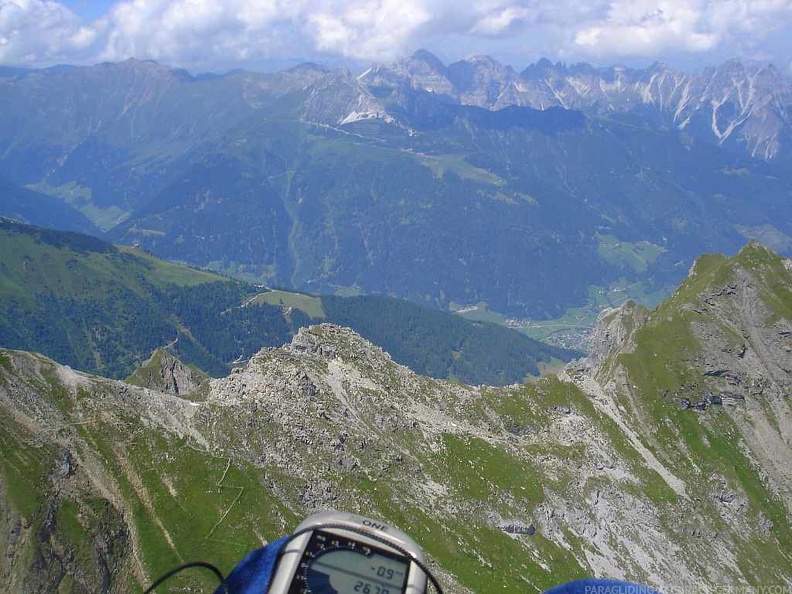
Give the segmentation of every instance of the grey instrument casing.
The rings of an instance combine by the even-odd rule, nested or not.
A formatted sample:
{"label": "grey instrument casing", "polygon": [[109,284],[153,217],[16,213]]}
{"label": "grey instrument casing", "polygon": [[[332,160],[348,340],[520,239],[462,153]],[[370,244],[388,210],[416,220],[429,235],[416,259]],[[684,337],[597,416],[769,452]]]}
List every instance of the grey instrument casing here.
{"label": "grey instrument casing", "polygon": [[[354,514],[330,511],[318,513],[307,518],[296,528],[295,532],[312,527],[316,529],[353,539],[361,543],[387,550],[402,556],[402,552],[386,544],[389,541],[409,552],[411,556],[423,562],[423,553],[418,544],[401,530],[382,522]],[[284,550],[276,568],[267,594],[287,594],[312,533],[307,532],[288,543]],[[427,576],[415,562],[409,564],[409,570],[404,594],[426,594]],[[374,540],[357,531],[348,531],[338,527],[328,528],[328,524],[347,526],[372,533],[383,540]]]}

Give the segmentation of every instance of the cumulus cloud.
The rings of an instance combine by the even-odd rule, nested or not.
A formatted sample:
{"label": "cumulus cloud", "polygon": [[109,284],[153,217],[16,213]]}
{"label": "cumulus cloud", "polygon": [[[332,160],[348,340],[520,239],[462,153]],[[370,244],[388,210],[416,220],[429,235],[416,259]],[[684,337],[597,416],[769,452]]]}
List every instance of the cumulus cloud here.
{"label": "cumulus cloud", "polygon": [[200,63],[221,60],[227,62],[242,61],[269,56],[283,45],[279,30],[306,7],[298,0],[271,0],[264,2],[233,0],[218,1],[214,0],[132,0],[116,3],[107,15],[100,20],[99,26],[107,31],[101,57],[107,60],[123,59],[130,56],[151,58],[180,63]]}
{"label": "cumulus cloud", "polygon": [[605,16],[584,25],[575,33],[574,43],[577,48],[596,55],[653,56],[670,51],[700,53],[731,43],[744,44],[754,42],[775,27],[789,25],[792,20],[792,1],[783,0],[612,0]]}
{"label": "cumulus cloud", "polygon": [[121,60],[128,57],[151,58],[177,65],[203,67],[255,64],[259,59],[332,55],[368,60],[390,60],[421,47],[444,47],[448,53],[467,55],[469,48],[513,48],[530,55],[601,58],[661,55],[665,52],[698,54],[721,48],[749,48],[755,55],[768,50],[761,43],[767,33],[792,24],[792,0],[470,0],[462,3],[450,0],[117,0],[103,15],[89,23],[55,0],[0,0],[0,62],[41,64],[62,61]]}
{"label": "cumulus cloud", "polygon": [[133,56],[166,60],[178,63],[248,60],[296,51],[304,52],[312,50],[354,58],[379,60],[392,59],[423,45],[425,40],[438,35],[455,34],[497,37],[516,34],[537,15],[536,0],[474,0],[461,5],[451,0],[223,0],[119,0],[103,17],[92,23],[91,28],[102,41],[99,59],[112,60]]}
{"label": "cumulus cloud", "polygon": [[307,17],[309,35],[320,50],[339,53],[346,56],[369,59],[373,58],[394,57],[403,51],[405,44],[434,18],[431,3],[421,0],[355,0],[349,1],[319,1]]}
{"label": "cumulus cloud", "polygon": [[48,0],[0,0],[0,63],[15,64],[34,64],[60,61],[83,55],[92,45],[96,38],[96,30],[82,25],[79,18],[66,7],[56,2]]}
{"label": "cumulus cloud", "polygon": [[497,37],[511,31],[516,31],[535,21],[539,13],[535,8],[528,6],[520,6],[508,5],[483,7],[477,16],[475,24],[469,28],[471,33]]}
{"label": "cumulus cloud", "polygon": [[672,48],[693,51],[705,51],[711,49],[719,43],[718,31],[702,30],[708,24],[702,21],[702,13],[687,2],[664,1],[659,3],[637,0],[617,0],[611,5],[607,18],[576,33],[575,40],[576,44],[598,54],[653,55]]}

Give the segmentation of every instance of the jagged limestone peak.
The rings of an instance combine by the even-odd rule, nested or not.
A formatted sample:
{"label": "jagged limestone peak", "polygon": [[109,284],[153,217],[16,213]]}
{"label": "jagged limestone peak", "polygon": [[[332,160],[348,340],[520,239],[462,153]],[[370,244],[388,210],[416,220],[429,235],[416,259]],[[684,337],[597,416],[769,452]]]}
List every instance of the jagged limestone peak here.
{"label": "jagged limestone peak", "polygon": [[435,72],[442,73],[446,68],[443,63],[436,55],[425,49],[419,49],[413,53],[411,57],[407,60],[411,62],[419,62],[424,64],[431,70]]}
{"label": "jagged limestone peak", "polygon": [[[231,405],[247,401],[288,403],[288,418],[313,414],[316,402],[321,402],[320,410],[342,410],[356,419],[384,414],[394,402],[426,402],[427,398],[445,398],[445,394],[474,389],[461,387],[449,382],[437,382],[417,375],[407,368],[392,361],[390,355],[349,328],[326,323],[300,329],[290,343],[280,348],[265,348],[258,352],[245,367],[236,369],[226,378],[212,381],[209,397],[214,401]],[[443,386],[448,390],[432,390],[433,386]]]}
{"label": "jagged limestone peak", "polygon": [[419,377],[405,367],[394,363],[389,354],[349,328],[328,323],[300,328],[290,343],[280,348],[264,348],[253,356],[246,367],[235,371],[230,377],[243,376],[261,381],[279,374],[283,369],[290,367],[302,369],[309,373],[326,374],[329,370],[359,377],[365,377],[371,382],[387,384],[394,377]]}
{"label": "jagged limestone peak", "polygon": [[147,360],[126,379],[127,383],[166,393],[175,394],[183,396],[196,393],[207,378],[204,373],[192,367],[186,365],[176,356],[164,348],[158,348],[152,353],[151,357]]}

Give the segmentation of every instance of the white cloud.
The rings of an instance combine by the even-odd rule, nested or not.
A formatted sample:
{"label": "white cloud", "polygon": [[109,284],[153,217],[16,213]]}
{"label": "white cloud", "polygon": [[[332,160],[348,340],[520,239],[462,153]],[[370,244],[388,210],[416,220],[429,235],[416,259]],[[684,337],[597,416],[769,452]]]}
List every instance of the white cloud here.
{"label": "white cloud", "polygon": [[743,44],[761,37],[774,27],[789,25],[792,21],[792,2],[784,0],[612,0],[606,15],[580,27],[575,34],[574,43],[577,48],[593,55],[652,56],[669,52],[703,53],[728,44]]}
{"label": "white cloud", "polygon": [[334,55],[367,60],[390,60],[424,46],[445,48],[447,54],[466,55],[474,48],[496,54],[501,47],[533,56],[541,54],[571,58],[594,56],[602,59],[673,54],[699,54],[719,49],[741,51],[746,55],[778,54],[778,34],[772,52],[762,45],[767,33],[792,25],[792,0],[470,0],[461,3],[456,0],[118,0],[94,22],[82,22],[79,16],[55,0],[0,0],[0,62],[40,64],[67,61],[121,60],[128,57],[151,58],[176,65],[205,68],[253,64],[263,59],[318,55]]}
{"label": "white cloud", "polygon": [[56,2],[48,0],[0,0],[0,63],[23,65],[30,64],[50,63],[73,58],[82,55],[95,41],[96,31],[89,27],[82,26],[78,17],[67,8]]}
{"label": "white cloud", "polygon": [[454,33],[495,36],[512,32],[519,25],[529,20],[535,11],[518,0],[482,0],[461,5],[451,0],[228,0],[222,3],[215,0],[126,0],[117,4],[103,20],[108,30],[107,41],[102,55],[104,59],[121,59],[132,55],[181,62],[198,62],[212,57],[249,59],[284,52],[284,44],[304,52],[309,49],[360,59],[384,60],[398,57],[423,45],[423,40],[435,34]]}
{"label": "white cloud", "polygon": [[471,33],[492,36],[498,36],[507,32],[512,29],[535,21],[537,15],[537,11],[529,7],[511,6],[505,6],[489,11],[483,15],[470,30]]}
{"label": "white cloud", "polygon": [[423,0],[367,0],[335,1],[317,1],[314,9],[307,16],[307,32],[319,50],[332,52],[355,58],[370,59],[392,59],[402,54],[409,43],[423,27],[435,18],[430,2]]}
{"label": "white cloud", "polygon": [[264,2],[229,0],[221,2],[209,0],[132,0],[117,3],[101,21],[101,26],[108,31],[101,55],[102,59],[113,60],[135,57],[153,58],[180,64],[194,64],[217,61],[231,62],[265,57],[278,50],[277,35],[272,35],[280,26],[299,14],[302,4],[298,1],[271,0]]}

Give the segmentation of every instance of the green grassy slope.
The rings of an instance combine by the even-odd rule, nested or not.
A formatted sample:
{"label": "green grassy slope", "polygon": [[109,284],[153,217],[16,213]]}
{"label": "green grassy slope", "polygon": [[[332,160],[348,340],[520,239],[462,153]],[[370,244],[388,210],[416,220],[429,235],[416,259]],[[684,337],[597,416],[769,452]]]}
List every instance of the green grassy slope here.
{"label": "green grassy slope", "polygon": [[[65,579],[81,585],[101,569],[94,552],[105,551],[110,591],[135,591],[166,570],[188,559],[210,559],[227,573],[249,549],[292,530],[302,517],[320,508],[346,509],[386,520],[407,531],[425,548],[449,592],[541,591],[554,584],[596,573],[661,584],[673,582],[681,567],[695,572],[697,582],[718,586],[740,577],[751,587],[779,585],[788,574],[788,518],[747,461],[729,442],[737,432],[707,432],[711,449],[724,449],[723,455],[692,445],[696,436],[682,432],[669,444],[661,439],[670,425],[655,427],[652,452],[688,484],[688,495],[678,495],[596,401],[571,383],[550,377],[516,388],[472,389],[411,375],[349,331],[328,325],[304,330],[298,347],[261,352],[245,370],[213,383],[208,401],[193,403],[96,378],[76,377],[42,358],[18,352],[0,351],[0,446],[2,450],[0,503],[26,526],[14,550],[18,560],[11,574],[20,579],[51,579],[31,559],[59,554],[78,561],[66,566]],[[735,518],[708,489],[714,473],[739,481],[747,494],[746,508],[737,499]],[[186,572],[162,591],[211,588],[209,576]],[[110,550],[93,536],[107,531],[117,535],[117,549]],[[625,402],[625,410],[654,415],[653,404]],[[503,525],[534,525],[533,534],[507,534]],[[74,460],[64,469],[64,445]]]}
{"label": "green grassy slope", "polygon": [[[16,543],[22,552],[7,574],[0,563],[0,574],[24,591],[94,591],[99,583],[118,592],[138,592],[162,573],[187,560],[208,559],[228,571],[246,552],[261,545],[261,537],[269,537],[295,525],[295,518],[266,487],[267,470],[197,449],[192,441],[145,427],[138,419],[123,410],[78,421],[74,414],[90,395],[86,391],[70,395],[54,376],[53,368],[45,363],[43,378],[28,382],[46,402],[45,408],[55,402],[62,412],[67,448],[42,439],[0,406],[0,476],[3,485],[0,495],[12,518],[19,517],[34,536]],[[208,574],[193,570],[161,590],[179,591],[188,584],[210,590],[216,585]],[[52,569],[37,570],[30,567],[38,558],[52,564]],[[6,388],[10,379],[5,369],[0,371],[0,384]],[[93,386],[94,395],[103,393],[101,385]]]}
{"label": "green grassy slope", "polygon": [[[768,451],[788,444],[792,408],[788,401],[789,380],[790,326],[792,319],[792,269],[788,261],[753,241],[732,258],[712,254],[698,259],[691,273],[674,294],[650,314],[648,323],[635,332],[635,352],[620,354],[608,365],[626,372],[632,389],[619,400],[651,447],[673,471],[689,485],[691,496],[705,500],[717,497],[718,489],[740,493],[742,519],[750,525],[768,525],[764,538],[747,537],[735,554],[742,571],[757,583],[776,583],[782,579],[776,568],[789,566],[792,547],[792,509],[789,505],[790,489],[779,482],[784,466],[774,461],[767,470]],[[692,410],[688,405],[705,403],[704,410]],[[725,517],[721,526],[729,525]]]}
{"label": "green grassy slope", "polygon": [[[220,312],[239,305],[249,290],[247,286],[207,272],[161,261],[137,249],[116,247],[90,236],[42,229],[4,220],[0,224],[0,344],[6,347],[38,351],[71,366],[113,377],[125,377],[156,348],[178,340],[178,351],[186,359],[213,373],[225,373],[227,363],[241,354],[253,352],[264,344],[280,344],[289,339],[290,329],[277,307],[263,307],[247,311],[233,310],[221,321]],[[257,329],[238,339],[232,334],[241,328]]]}
{"label": "green grassy slope", "polygon": [[[448,592],[541,591],[552,584],[590,574],[613,575],[673,588],[742,584],[754,588],[788,584],[792,541],[788,435],[790,424],[788,350],[792,278],[789,262],[752,243],[733,258],[712,255],[699,260],[690,278],[661,306],[625,326],[627,349],[612,354],[596,377],[607,390],[585,392],[573,382],[576,371],[511,388],[472,388],[415,376],[349,330],[331,324],[303,329],[290,347],[262,351],[243,369],[209,385],[205,401],[193,402],[111,381],[77,375],[35,354],[0,351],[0,508],[17,532],[12,563],[0,560],[0,577],[20,590],[76,589],[106,578],[110,591],[134,591],[182,560],[210,559],[227,572],[246,551],[291,530],[301,518],[319,508],[346,509],[389,520],[412,535],[443,570]],[[187,573],[172,584],[170,591],[212,586],[210,577]],[[504,525],[534,526],[534,534],[507,534]],[[710,401],[701,411],[679,404],[684,398]]]}

